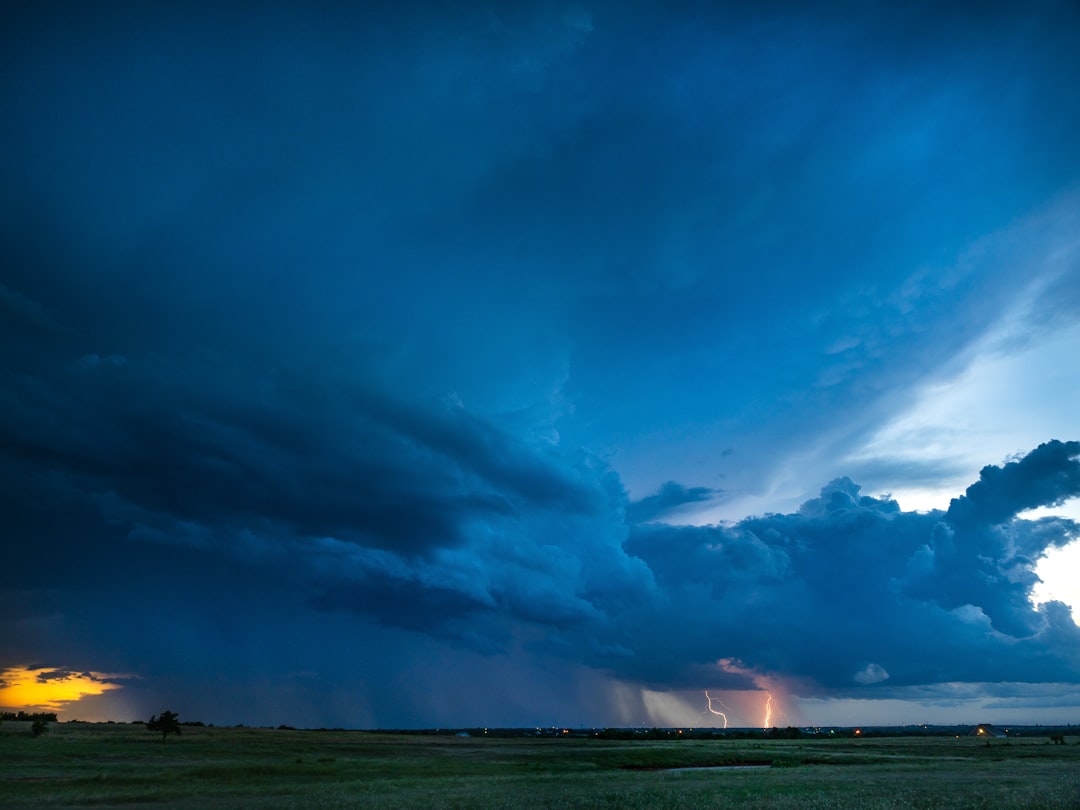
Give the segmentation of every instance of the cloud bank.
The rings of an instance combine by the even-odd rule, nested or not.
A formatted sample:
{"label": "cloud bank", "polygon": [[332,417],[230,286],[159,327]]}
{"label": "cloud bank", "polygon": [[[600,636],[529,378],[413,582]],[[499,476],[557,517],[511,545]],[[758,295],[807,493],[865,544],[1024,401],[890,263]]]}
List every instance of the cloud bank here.
{"label": "cloud bank", "polygon": [[[1035,565],[1044,552],[1078,538],[1080,526],[1065,518],[1022,519],[1018,513],[1080,496],[1080,442],[1052,440],[1001,466],[989,466],[945,511],[905,512],[889,497],[868,497],[848,477],[831,481],[794,513],[758,515],[724,525],[690,526],[662,522],[668,510],[709,498],[710,490],[669,483],[653,496],[632,502],[612,467],[585,452],[569,453],[552,441],[509,432],[449,400],[418,406],[377,391],[276,378],[206,397],[205,387],[160,379],[156,370],[129,362],[70,366],[56,373],[79,381],[83,392],[76,417],[67,398],[39,395],[35,432],[7,419],[4,508],[18,519],[26,556],[45,549],[80,560],[78,572],[58,565],[58,576],[72,583],[126,557],[237,569],[236,594],[208,593],[209,573],[195,574],[202,611],[227,610],[251,589],[275,587],[297,599],[310,616],[352,617],[485,657],[519,653],[580,666],[657,691],[698,688],[755,689],[763,678],[810,697],[890,697],[920,686],[949,682],[1080,682],[1080,631],[1063,603],[1031,604]],[[96,548],[96,562],[74,552],[68,524],[70,514],[81,515],[80,536]],[[54,611],[71,609],[30,576],[33,600]],[[132,643],[119,632],[96,629],[99,644],[120,648]],[[7,655],[41,648],[17,636]]]}

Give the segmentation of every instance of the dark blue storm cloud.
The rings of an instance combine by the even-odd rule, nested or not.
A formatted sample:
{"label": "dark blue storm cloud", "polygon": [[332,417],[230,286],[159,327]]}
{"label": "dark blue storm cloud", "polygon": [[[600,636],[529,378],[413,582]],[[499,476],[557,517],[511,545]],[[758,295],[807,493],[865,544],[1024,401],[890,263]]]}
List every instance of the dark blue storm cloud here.
{"label": "dark blue storm cloud", "polygon": [[698,503],[707,502],[719,493],[707,487],[685,487],[672,480],[664,484],[658,493],[640,499],[627,506],[627,520],[633,523],[652,521],[670,515],[682,506]]}
{"label": "dark blue storm cloud", "polygon": [[[987,5],[977,11],[767,3],[751,11],[722,4],[478,4],[452,11],[436,4],[259,6],[108,2],[81,7],[49,2],[15,4],[0,35],[0,516],[7,581],[0,593],[0,663],[138,675],[104,698],[136,717],[169,697],[224,720],[370,725],[551,719],[627,720],[598,698],[615,682],[657,689],[753,686],[755,673],[797,684],[805,696],[902,696],[949,681],[1079,682],[1080,640],[1064,603],[1030,603],[1040,556],[1078,537],[1069,519],[1020,515],[1079,495],[1078,445],[1063,434],[1000,467],[991,465],[946,511],[906,512],[880,491],[966,472],[959,462],[904,463],[876,456],[844,471],[836,464],[914,399],[920,384],[957,376],[980,339],[1023,298],[1033,309],[1011,347],[1075,326],[1080,275],[1073,236],[1080,167],[1075,4]],[[770,494],[784,475],[806,502],[799,508],[696,527],[699,509]]]}
{"label": "dark blue storm cloud", "polygon": [[[812,677],[822,688],[850,693],[877,681],[864,675],[869,664],[889,678],[879,689],[956,680],[1036,681],[1062,677],[1076,670],[1079,634],[1066,606],[1051,602],[1036,611],[1030,601],[1034,563],[1045,550],[1076,539],[1080,526],[1065,518],[1017,519],[1020,510],[1077,496],[1078,442],[1043,444],[1020,461],[984,469],[979,481],[946,512],[903,513],[894,500],[859,495],[860,487],[846,478],[833,481],[795,514],[754,517],[726,527],[648,526],[633,529],[625,547],[648,564],[672,602],[669,634],[645,634],[666,644],[686,645],[677,659],[673,649],[651,649],[643,661],[687,661],[690,649],[704,662],[717,658],[716,647],[762,671]],[[999,502],[974,508],[958,519],[956,506],[992,481],[1000,483]]]}

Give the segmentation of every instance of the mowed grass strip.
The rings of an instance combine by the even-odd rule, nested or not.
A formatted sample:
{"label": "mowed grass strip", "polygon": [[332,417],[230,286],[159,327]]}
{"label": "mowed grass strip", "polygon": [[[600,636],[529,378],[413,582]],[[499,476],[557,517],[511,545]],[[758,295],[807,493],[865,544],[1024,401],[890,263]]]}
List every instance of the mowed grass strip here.
{"label": "mowed grass strip", "polygon": [[[33,738],[15,722],[0,726],[0,807],[245,807],[250,808],[414,807],[457,808],[625,807],[896,808],[1080,808],[1080,744],[1052,745],[1041,739],[985,742],[966,738],[905,738],[764,740],[644,740],[473,738],[375,734],[366,732],[184,727],[182,735],[165,741],[135,724],[53,724],[45,737]],[[742,771],[722,766],[769,761],[770,768]],[[675,771],[671,768],[711,766],[709,770]]]}

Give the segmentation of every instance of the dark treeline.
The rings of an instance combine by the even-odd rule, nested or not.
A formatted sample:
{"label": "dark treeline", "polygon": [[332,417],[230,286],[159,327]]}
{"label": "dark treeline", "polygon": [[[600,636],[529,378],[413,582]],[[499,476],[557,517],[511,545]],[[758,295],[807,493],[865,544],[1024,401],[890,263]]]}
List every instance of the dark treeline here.
{"label": "dark treeline", "polygon": [[[370,733],[437,736],[455,735],[466,737],[509,738],[532,737],[625,740],[727,739],[760,740],[836,738],[950,737],[971,735],[978,726],[966,725],[932,726],[907,726],[819,727],[775,727],[767,729],[743,728],[679,727],[539,728],[482,728],[374,729],[364,731]],[[1039,737],[1049,734],[1077,736],[1077,726],[1011,725],[1000,730],[1010,737],[1034,736]],[[346,731],[342,728],[325,729],[316,731]]]}
{"label": "dark treeline", "polygon": [[[818,732],[807,732],[795,727],[763,729],[740,729],[655,727],[651,728],[504,728],[470,728],[451,729],[382,729],[375,732],[411,735],[428,735],[435,736],[452,735],[472,737],[510,738],[533,737],[568,738],[591,738],[627,740],[715,739],[719,738],[740,739],[791,739]],[[855,730],[844,730],[845,735],[851,736]],[[341,731],[345,729],[321,729]]]}
{"label": "dark treeline", "polygon": [[44,712],[28,713],[24,711],[18,712],[4,712],[0,713],[0,721],[6,720],[11,721],[34,721],[57,722],[57,713]]}

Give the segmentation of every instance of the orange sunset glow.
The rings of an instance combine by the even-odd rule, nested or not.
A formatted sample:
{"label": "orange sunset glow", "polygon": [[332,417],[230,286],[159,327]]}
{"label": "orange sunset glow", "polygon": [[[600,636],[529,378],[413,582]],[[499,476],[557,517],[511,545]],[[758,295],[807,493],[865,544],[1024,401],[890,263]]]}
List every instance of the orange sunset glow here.
{"label": "orange sunset glow", "polygon": [[61,711],[69,704],[87,696],[98,695],[108,691],[121,688],[121,685],[110,681],[122,677],[130,677],[91,672],[76,672],[61,668],[42,668],[10,667],[0,672],[0,707],[15,710]]}

